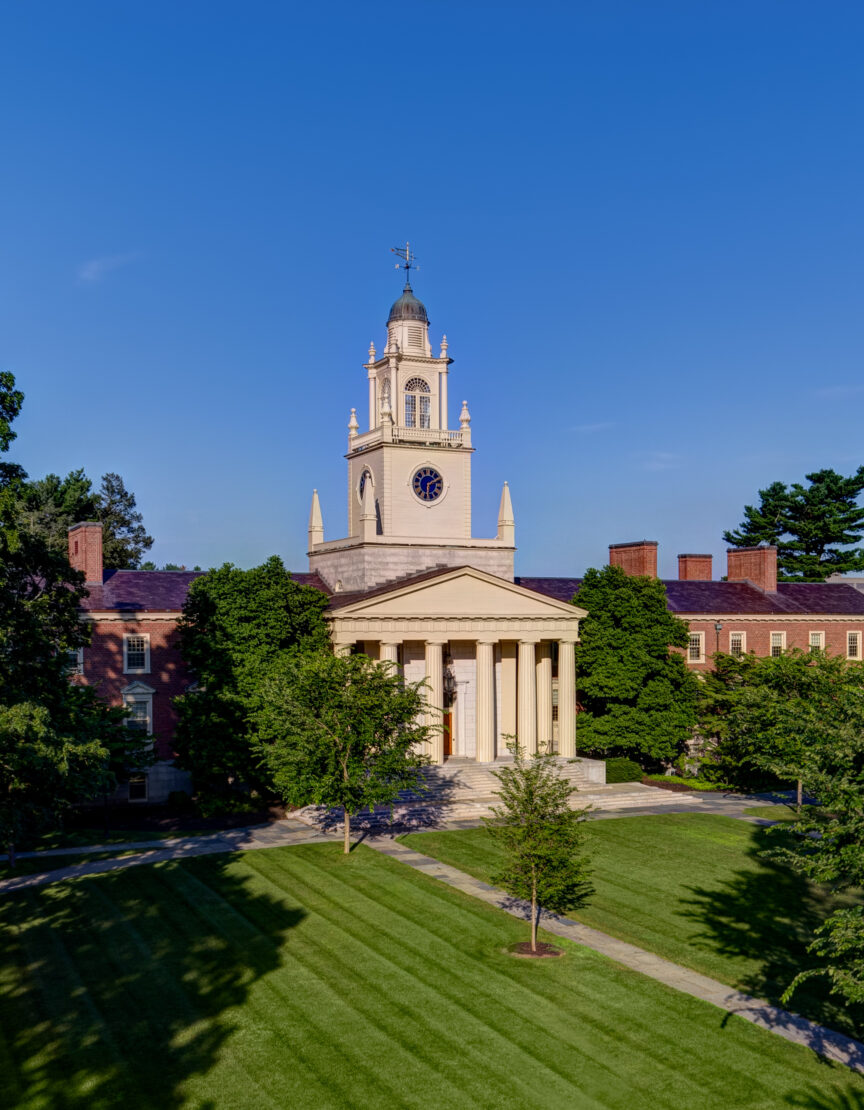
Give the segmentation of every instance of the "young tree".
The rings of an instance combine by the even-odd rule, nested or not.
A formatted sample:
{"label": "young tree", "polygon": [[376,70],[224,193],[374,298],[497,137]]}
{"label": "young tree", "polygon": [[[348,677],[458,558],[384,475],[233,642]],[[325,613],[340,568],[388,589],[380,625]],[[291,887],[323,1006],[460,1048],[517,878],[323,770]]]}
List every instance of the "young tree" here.
{"label": "young tree", "polygon": [[691,737],[696,718],[697,679],[689,672],[682,654],[669,647],[687,647],[688,624],[668,612],[664,585],[656,578],[627,576],[619,567],[607,566],[601,570],[589,569],[573,602],[586,609],[589,615],[581,622],[576,668],[580,712],[577,718],[577,743],[581,750],[610,750],[615,754],[637,752],[657,761],[673,760]]}
{"label": "young tree", "polygon": [[506,854],[506,863],[492,881],[511,895],[531,904],[531,950],[536,953],[539,910],[565,912],[583,904],[593,891],[584,849],[586,819],[589,809],[572,809],[569,803],[576,788],[561,776],[554,757],[545,751],[538,752],[528,761],[519,745],[511,745],[515,763],[493,773],[502,786],[495,794],[502,800],[483,821],[491,836],[501,844]]}
{"label": "young tree", "polygon": [[265,790],[270,783],[250,745],[253,733],[248,714],[259,693],[262,681],[275,659],[290,654],[314,651],[328,645],[329,635],[323,615],[328,599],[322,591],[296,583],[275,555],[261,566],[248,571],[226,564],[192,582],[178,627],[182,655],[196,679],[196,686],[176,701],[179,717],[176,735],[178,765],[191,772],[197,788],[223,794],[239,783]]}
{"label": "young tree", "polygon": [[864,534],[864,508],[857,503],[864,486],[864,465],[847,479],[829,468],[805,475],[808,487],[796,482],[789,487],[778,481],[759,491],[759,506],[745,506],[743,522],[737,530],[723,532],[724,541],[736,547],[745,547],[768,543],[778,547],[778,579],[785,581],[820,582],[836,572],[841,574],[864,569],[864,548],[849,546],[859,542]]}
{"label": "young tree", "polygon": [[391,665],[374,662],[364,655],[336,656],[321,650],[305,657],[282,659],[275,663],[262,690],[255,718],[257,733],[255,749],[266,765],[280,794],[290,805],[316,804],[343,810],[345,854],[350,851],[350,819],[364,809],[393,802],[401,790],[419,788],[421,769],[430,762],[422,747],[429,740],[433,727],[420,723],[425,703],[422,682],[407,683]]}

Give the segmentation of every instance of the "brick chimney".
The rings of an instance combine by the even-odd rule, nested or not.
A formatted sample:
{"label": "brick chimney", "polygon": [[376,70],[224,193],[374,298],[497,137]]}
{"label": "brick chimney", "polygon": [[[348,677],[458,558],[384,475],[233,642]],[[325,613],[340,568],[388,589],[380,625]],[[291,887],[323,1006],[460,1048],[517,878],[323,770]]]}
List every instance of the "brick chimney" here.
{"label": "brick chimney", "polygon": [[609,546],[609,565],[619,567],[629,576],[640,576],[657,577],[657,551],[658,545],[656,541],[641,540],[629,543],[613,544]]}
{"label": "brick chimney", "polygon": [[683,581],[712,581],[712,554],[678,554],[678,580]]}
{"label": "brick chimney", "polygon": [[101,522],[81,522],[70,527],[68,531],[68,544],[69,562],[73,568],[84,573],[86,585],[101,585],[103,581],[103,530]]}
{"label": "brick chimney", "polygon": [[777,548],[773,546],[760,546],[751,548],[736,548],[727,550],[727,577],[729,581],[737,581],[748,580],[758,587],[766,591],[773,592],[777,591]]}

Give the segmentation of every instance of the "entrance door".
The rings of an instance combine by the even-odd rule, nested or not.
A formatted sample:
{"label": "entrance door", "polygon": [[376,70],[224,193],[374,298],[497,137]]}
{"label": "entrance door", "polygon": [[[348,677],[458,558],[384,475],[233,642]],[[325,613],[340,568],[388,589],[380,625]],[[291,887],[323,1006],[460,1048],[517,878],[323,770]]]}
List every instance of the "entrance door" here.
{"label": "entrance door", "polygon": [[443,754],[445,760],[452,755],[452,708],[446,708],[443,713]]}

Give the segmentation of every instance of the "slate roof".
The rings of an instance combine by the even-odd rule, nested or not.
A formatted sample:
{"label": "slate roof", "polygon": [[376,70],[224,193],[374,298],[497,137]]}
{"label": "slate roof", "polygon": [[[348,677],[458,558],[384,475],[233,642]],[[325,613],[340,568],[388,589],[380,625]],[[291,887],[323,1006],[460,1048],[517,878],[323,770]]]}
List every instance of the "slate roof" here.
{"label": "slate roof", "polygon": [[[764,591],[749,582],[664,580],[669,610],[677,614],[729,614],[778,616],[798,614],[864,615],[864,594],[853,586],[836,583],[778,583],[777,592]],[[582,580],[578,578],[544,578],[516,577],[515,583],[560,600],[569,601],[579,589]]]}
{"label": "slate roof", "polygon": [[[103,582],[101,586],[88,586],[89,597],[82,599],[81,608],[87,611],[180,611],[192,582],[205,572],[108,570],[103,573]],[[317,574],[292,573],[293,580],[304,585],[312,585],[326,593],[330,592]]]}

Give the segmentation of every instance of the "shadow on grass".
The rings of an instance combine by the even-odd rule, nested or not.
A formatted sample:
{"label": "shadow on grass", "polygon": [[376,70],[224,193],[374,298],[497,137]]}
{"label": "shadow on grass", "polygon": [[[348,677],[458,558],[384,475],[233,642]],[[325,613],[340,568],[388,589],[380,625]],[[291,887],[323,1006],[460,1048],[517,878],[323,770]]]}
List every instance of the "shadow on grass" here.
{"label": "shadow on grass", "polygon": [[[744,957],[752,966],[740,980],[741,990],[776,1004],[797,973],[818,963],[806,950],[815,930],[839,904],[851,904],[850,898],[840,898],[808,881],[784,865],[764,857],[765,850],[779,845],[788,832],[754,826],[748,854],[756,866],[736,872],[733,877],[716,888],[688,887],[692,897],[683,901],[685,915],[698,921],[704,927],[695,939],[714,951],[735,958]],[[844,1005],[840,998],[830,995],[827,980],[815,978],[798,987],[789,1005],[795,1012],[854,1037],[864,1032],[864,1007]]]}
{"label": "shadow on grass", "polygon": [[791,1107],[803,1110],[864,1110],[864,1096],[855,1092],[847,1093],[827,1093],[814,1086],[809,1086],[799,1093],[787,1096],[786,1103]]}
{"label": "shadow on grass", "polygon": [[306,914],[253,887],[254,876],[232,866],[232,856],[204,857],[159,867],[143,867],[7,895],[0,906],[0,1106],[177,1107],[186,1104],[182,1084],[211,1070],[238,1022],[225,1011],[243,1004],[253,983],[280,965],[280,947]]}

